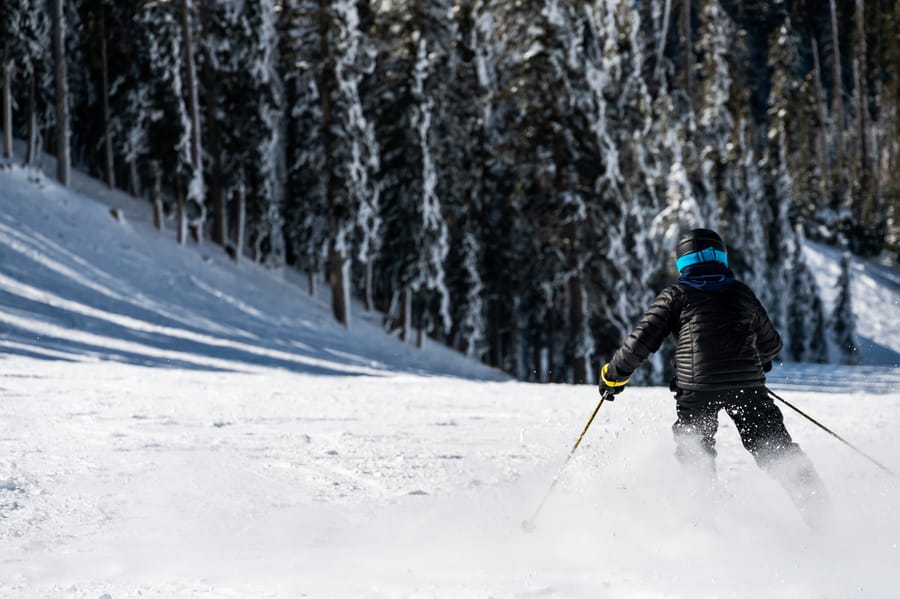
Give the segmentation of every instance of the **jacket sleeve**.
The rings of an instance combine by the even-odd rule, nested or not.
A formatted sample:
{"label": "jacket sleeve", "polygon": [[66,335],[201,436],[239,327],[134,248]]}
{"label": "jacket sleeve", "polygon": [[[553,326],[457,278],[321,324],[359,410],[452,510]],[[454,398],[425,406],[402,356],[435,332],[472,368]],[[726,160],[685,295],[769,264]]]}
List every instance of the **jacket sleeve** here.
{"label": "jacket sleeve", "polygon": [[657,351],[666,337],[675,329],[680,315],[682,302],[681,290],[675,285],[671,285],[660,293],[647,310],[639,323],[615,353],[607,370],[607,375],[610,380],[625,380],[653,353]]}
{"label": "jacket sleeve", "polygon": [[757,315],[755,324],[756,344],[757,353],[759,354],[760,360],[763,364],[772,360],[777,356],[782,349],[783,345],[781,338],[767,314],[766,310],[758,299],[754,297],[755,302],[757,306]]}

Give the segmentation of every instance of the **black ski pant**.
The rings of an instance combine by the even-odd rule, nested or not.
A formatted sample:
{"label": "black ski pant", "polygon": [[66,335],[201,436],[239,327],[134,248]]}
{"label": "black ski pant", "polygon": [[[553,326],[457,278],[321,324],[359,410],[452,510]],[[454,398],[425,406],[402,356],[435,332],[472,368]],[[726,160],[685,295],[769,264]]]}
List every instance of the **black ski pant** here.
{"label": "black ski pant", "polygon": [[764,387],[721,391],[694,391],[678,390],[676,397],[678,418],[673,427],[676,444],[676,456],[687,469],[715,476],[715,437],[718,427],[718,414],[723,408],[735,424],[745,449],[751,453],[759,467],[776,479],[788,492],[808,523],[817,527],[829,509],[829,501],[822,482],[811,461],[793,440],[784,425],[782,413],[768,395]]}
{"label": "black ski pant", "polygon": [[751,453],[760,467],[765,468],[774,460],[786,455],[801,452],[784,426],[782,413],[761,387],[723,391],[701,391],[679,390],[676,395],[678,419],[673,426],[676,444],[676,455],[680,461],[699,459],[715,460],[716,455],[715,438],[718,428],[718,413],[724,409],[736,426],[744,447]]}

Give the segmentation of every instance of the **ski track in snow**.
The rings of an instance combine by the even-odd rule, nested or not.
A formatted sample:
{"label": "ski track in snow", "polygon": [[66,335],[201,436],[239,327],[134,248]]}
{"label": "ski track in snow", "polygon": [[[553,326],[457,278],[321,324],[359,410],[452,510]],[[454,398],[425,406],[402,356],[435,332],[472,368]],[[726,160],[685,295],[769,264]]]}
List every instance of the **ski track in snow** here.
{"label": "ski track in snow", "polygon": [[[0,598],[217,598],[221,597],[594,599],[749,598],[818,599],[836,597],[897,599],[900,586],[900,488],[898,482],[785,407],[787,428],[818,466],[835,504],[831,527],[817,534],[807,530],[782,489],[754,465],[727,418],[720,419],[718,487],[699,491],[676,465],[670,427],[675,415],[671,395],[663,388],[632,388],[602,409],[529,535],[521,527],[545,494],[598,400],[595,387],[517,384],[436,344],[415,350],[383,335],[378,317],[356,307],[350,333],[333,323],[326,297],[309,298],[290,273],[274,274],[247,263],[232,265],[213,246],[178,246],[149,226],[149,207],[77,175],[74,188],[104,200],[102,205],[25,170],[0,170],[0,532]],[[864,367],[777,364],[769,378],[773,389],[894,470],[900,472],[900,346],[897,271],[856,261],[853,286]],[[833,301],[838,253],[810,244],[806,249],[827,303]],[[124,210],[125,223],[110,219],[109,205]]]}

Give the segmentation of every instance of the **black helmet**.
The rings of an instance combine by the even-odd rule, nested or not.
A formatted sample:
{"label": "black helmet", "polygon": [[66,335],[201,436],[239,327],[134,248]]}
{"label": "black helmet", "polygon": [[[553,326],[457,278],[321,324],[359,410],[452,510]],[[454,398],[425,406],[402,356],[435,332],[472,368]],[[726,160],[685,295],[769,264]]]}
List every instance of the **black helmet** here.
{"label": "black helmet", "polygon": [[722,239],[714,230],[704,229],[693,229],[679,240],[676,251],[677,265],[679,273],[686,267],[694,264],[706,262],[718,262],[728,266],[727,249]]}

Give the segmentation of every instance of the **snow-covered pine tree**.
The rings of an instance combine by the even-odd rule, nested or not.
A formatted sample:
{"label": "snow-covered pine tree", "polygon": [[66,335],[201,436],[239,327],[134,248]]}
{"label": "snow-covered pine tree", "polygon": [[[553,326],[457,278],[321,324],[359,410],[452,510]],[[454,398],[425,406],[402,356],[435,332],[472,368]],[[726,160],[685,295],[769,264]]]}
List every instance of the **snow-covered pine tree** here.
{"label": "snow-covered pine tree", "polygon": [[421,348],[423,330],[448,332],[451,324],[450,317],[449,294],[445,278],[445,262],[449,249],[449,236],[437,185],[438,180],[437,165],[433,151],[435,99],[426,88],[426,81],[439,73],[435,60],[435,53],[429,50],[428,39],[419,39],[413,76],[412,88],[414,103],[411,124],[418,139],[421,158],[421,198],[416,201],[416,211],[418,218],[416,237],[416,263],[413,267],[413,276],[409,285],[416,303],[420,306],[418,326],[418,344]]}
{"label": "snow-covered pine tree", "polygon": [[484,127],[485,91],[478,82],[478,59],[480,40],[474,3],[458,4],[453,16],[452,46],[448,50],[447,79],[449,83],[438,120],[437,151],[439,186],[443,191],[442,202],[450,236],[450,246],[446,270],[447,287],[450,295],[451,327],[448,343],[472,357],[481,358],[486,340],[483,293],[484,289],[481,272],[483,255],[481,221],[484,179],[487,157],[484,152]]}
{"label": "snow-covered pine tree", "polygon": [[484,317],[484,305],[482,294],[484,287],[480,270],[481,266],[481,245],[474,231],[464,227],[462,235],[461,248],[459,254],[462,258],[461,270],[463,274],[463,287],[465,294],[455,306],[458,310],[456,323],[459,339],[458,348],[470,357],[480,358],[485,348],[486,335]]}
{"label": "snow-covered pine tree", "polygon": [[39,162],[43,150],[44,130],[53,123],[55,117],[53,108],[54,88],[51,45],[52,26],[48,12],[41,9],[47,5],[41,0],[29,0],[29,8],[24,14],[22,25],[27,48],[23,66],[24,73],[27,77],[27,92],[28,100],[24,103],[27,107],[26,148],[25,163],[30,166],[36,166]]}
{"label": "snow-covered pine tree", "polygon": [[332,7],[334,17],[335,37],[333,46],[335,53],[335,76],[341,111],[342,126],[345,133],[341,176],[352,210],[350,216],[355,218],[352,255],[361,272],[360,287],[366,310],[373,309],[374,263],[382,245],[382,227],[379,202],[380,190],[375,178],[379,165],[379,149],[376,140],[374,126],[365,112],[361,94],[365,79],[373,74],[375,63],[375,49],[363,27],[358,5],[354,0],[334,0]]}
{"label": "snow-covered pine tree", "polygon": [[39,0],[22,0],[6,4],[0,17],[0,37],[4,42],[0,50],[3,55],[3,116],[0,126],[4,132],[4,154],[12,155],[12,140],[16,125],[13,107],[21,107],[19,123],[25,122],[26,140],[25,164],[35,165],[40,152],[43,139],[41,129],[53,125],[55,118],[53,99],[55,95],[54,89],[52,49],[52,25],[46,3]]}
{"label": "snow-covered pine tree", "polygon": [[[592,108],[589,112],[590,129],[602,157],[603,170],[593,185],[597,197],[592,201],[593,245],[600,249],[591,264],[591,280],[596,281],[592,295],[599,299],[599,316],[602,321],[599,352],[606,359],[630,331],[645,307],[652,299],[661,275],[667,265],[661,241],[651,233],[651,222],[660,210],[666,190],[658,185],[668,168],[668,159],[654,131],[653,101],[644,78],[648,56],[652,51],[643,32],[639,11],[618,2],[597,1],[586,11],[588,32],[585,47],[585,72]],[[637,375],[637,380],[660,382],[664,361],[661,355],[657,355]]]}
{"label": "snow-covered pine tree", "polygon": [[203,154],[201,142],[202,133],[201,128],[199,100],[199,84],[197,75],[195,34],[196,24],[193,0],[180,0],[180,16],[184,61],[185,102],[189,119],[189,141],[190,173],[186,190],[186,199],[190,208],[190,224],[194,237],[198,242],[202,237],[206,219],[206,193],[203,172]]}
{"label": "snow-covered pine tree", "polygon": [[291,131],[304,135],[304,143],[288,145],[290,201],[287,210],[292,252],[306,263],[312,291],[316,273],[326,267],[332,291],[332,307],[337,321],[350,325],[351,276],[356,265],[364,299],[369,307],[372,302],[373,262],[381,244],[381,223],[379,211],[379,189],[374,175],[380,163],[374,128],[362,104],[361,88],[374,67],[374,55],[357,4],[346,0],[322,1],[315,3],[296,3],[284,24],[286,39],[282,43],[284,57],[303,67],[286,79],[291,106],[289,127]]}
{"label": "snow-covered pine tree", "polygon": [[[585,272],[593,247],[589,239],[587,196],[603,168],[595,136],[577,133],[589,130],[590,97],[586,95],[580,49],[585,29],[584,20],[575,8],[551,1],[499,6],[495,13],[498,24],[488,42],[503,49],[496,67],[497,102],[493,107],[491,150],[498,162],[493,168],[510,181],[507,243],[502,268],[514,271],[503,276],[506,284],[496,297],[512,296],[497,311],[506,312],[505,319],[509,324],[505,352],[511,370],[522,377],[525,370],[540,371],[541,347],[561,348],[565,369],[557,369],[557,374],[579,382],[591,380],[591,358],[594,353]],[[547,321],[564,324],[551,330],[563,332],[560,342],[548,340]],[[534,360],[533,367],[525,369],[524,362]]]}
{"label": "snow-covered pine tree", "polygon": [[[877,143],[879,157],[877,171],[877,178],[881,186],[881,193],[886,197],[900,197],[900,77],[894,77],[880,85],[881,110],[880,121],[881,125]],[[881,64],[888,65],[900,64],[900,38],[894,34],[900,27],[900,4],[895,3],[891,10],[878,15],[881,20],[880,26],[884,41],[879,55]],[[900,202],[888,202],[885,221],[886,243],[896,261],[900,262]]]}
{"label": "snow-covered pine tree", "polygon": [[816,220],[827,222],[829,220],[824,213],[827,209],[827,183],[822,166],[827,162],[827,145],[824,137],[828,124],[823,120],[824,106],[819,98],[819,87],[816,81],[819,72],[814,68],[808,72],[801,82],[797,90],[796,111],[790,116],[796,123],[796,136],[794,142],[794,211],[806,224],[805,229],[818,239],[830,237],[833,232],[826,232],[823,236],[821,223],[817,225]]}
{"label": "snow-covered pine tree", "polygon": [[731,106],[733,66],[729,60],[729,55],[734,55],[737,38],[736,27],[722,8],[719,0],[704,0],[700,16],[700,34],[697,47],[702,56],[698,66],[701,75],[700,92],[697,102],[697,125],[695,143],[699,150],[700,165],[698,193],[701,198],[700,207],[702,218],[708,223],[719,223],[719,207],[723,202],[723,185],[727,175],[726,171],[733,167],[729,154],[729,144],[733,142],[735,129]]}
{"label": "snow-covered pine tree", "polygon": [[[115,49],[111,54],[117,58],[111,65],[112,69],[109,93],[110,111],[110,131],[118,151],[127,168],[128,189],[135,197],[142,196],[142,178],[151,174],[144,163],[149,154],[149,132],[154,110],[151,101],[155,87],[152,74],[149,51],[151,46],[149,23],[141,9],[142,0],[117,0],[106,5],[106,28],[109,38],[109,47]],[[150,181],[152,190],[154,181]]]}
{"label": "snow-covered pine tree", "polygon": [[282,200],[284,189],[283,134],[283,91],[276,67],[277,50],[276,13],[273,0],[249,0],[241,3],[212,3],[204,8],[204,26],[208,57],[215,71],[218,85],[215,100],[220,121],[217,127],[222,175],[221,182],[223,196],[230,199],[233,217],[229,219],[232,237],[229,252],[238,260],[249,244],[251,259],[277,269],[284,264],[285,251]]}
{"label": "snow-covered pine tree", "polygon": [[791,347],[787,317],[788,306],[793,299],[782,291],[790,287],[791,267],[797,245],[793,239],[795,232],[791,223],[793,198],[792,166],[789,162],[788,144],[794,137],[792,130],[794,126],[790,119],[795,102],[797,89],[796,80],[793,76],[797,65],[797,38],[788,16],[773,34],[768,58],[772,69],[772,82],[769,101],[768,144],[765,157],[766,173],[768,177],[767,192],[771,221],[763,224],[769,233],[767,247],[768,267],[765,287],[758,291],[769,312],[771,319],[781,333],[786,347]]}
{"label": "snow-covered pine tree", "polygon": [[742,118],[737,126],[737,138],[729,155],[734,164],[726,170],[726,179],[724,183],[726,202],[723,212],[729,217],[722,219],[720,228],[728,247],[729,264],[739,278],[749,285],[756,293],[764,294],[768,288],[768,232],[764,224],[772,222],[770,208],[765,196],[765,187],[747,118]]}
{"label": "snow-covered pine tree", "polygon": [[204,183],[207,191],[206,204],[212,218],[210,229],[210,239],[228,252],[230,247],[228,240],[228,204],[223,183],[224,174],[222,166],[221,125],[218,113],[220,85],[218,78],[218,61],[215,55],[216,35],[218,31],[216,16],[219,11],[216,0],[201,0],[197,5],[198,34],[197,39],[198,76],[203,94],[203,105],[200,109],[203,113],[203,142],[205,159],[203,165],[206,172]]}
{"label": "snow-covered pine tree", "polygon": [[131,59],[135,59],[135,48],[139,45],[131,38],[141,34],[130,27],[139,8],[138,2],[105,0],[85,1],[67,2],[67,20],[73,30],[67,41],[67,54],[70,103],[71,110],[73,159],[80,169],[106,181],[110,188],[116,187],[116,152],[121,144],[116,144],[113,109],[118,107],[112,97],[112,85],[117,82],[121,86],[121,74],[133,67]]}
{"label": "snow-covered pine tree", "polygon": [[[146,53],[148,69],[153,85],[149,91],[147,104],[150,114],[150,124],[147,130],[149,158],[153,163],[151,184],[153,188],[168,189],[175,198],[177,225],[176,233],[179,243],[185,243],[188,231],[188,216],[185,198],[188,184],[192,177],[192,165],[190,152],[191,124],[186,103],[182,76],[184,55],[182,41],[182,28],[177,5],[165,3],[142,4],[139,20],[140,29],[146,33]],[[168,175],[157,183],[156,176]]]}
{"label": "snow-covered pine tree", "polygon": [[321,174],[333,172],[330,168],[326,170],[325,140],[330,139],[331,131],[323,126],[323,106],[330,107],[330,103],[324,104],[320,92],[320,76],[316,65],[323,65],[326,59],[322,54],[328,47],[322,40],[323,33],[318,18],[320,6],[317,0],[296,1],[285,3],[280,24],[280,69],[284,79],[287,126],[286,146],[287,168],[285,207],[285,231],[289,260],[307,271],[309,293],[315,296],[319,279],[324,274],[329,235],[328,194],[332,184],[332,178]]}
{"label": "snow-covered pine tree", "polygon": [[[512,87],[507,80],[506,60],[509,53],[507,37],[503,34],[507,26],[502,8],[487,0],[477,0],[473,6],[475,29],[475,63],[482,95],[480,113],[482,142],[483,172],[479,189],[481,210],[478,215],[481,234],[481,276],[484,286],[483,292],[486,346],[486,362],[524,376],[524,351],[520,350],[522,318],[518,313],[521,303],[521,290],[526,276],[536,278],[542,275],[534,266],[539,265],[534,248],[534,232],[515,199],[520,182],[515,171],[516,161],[508,155],[508,149],[515,147],[505,123],[507,112],[514,105],[504,101]],[[537,340],[533,342],[535,353],[544,355],[545,359],[536,362],[537,380],[565,381],[565,367],[555,367],[561,363],[561,328],[558,302],[560,284],[541,281],[545,310],[534,313],[527,324]]]}
{"label": "snow-covered pine tree", "polygon": [[661,209],[653,220],[650,228],[652,236],[660,240],[663,248],[672,256],[679,234],[694,228],[715,228],[715,224],[705,221],[705,212],[702,208],[702,198],[698,198],[690,178],[690,158],[694,153],[691,140],[695,126],[693,113],[686,97],[681,91],[676,89],[669,92],[662,90],[656,95],[653,105],[654,121],[652,131],[643,138],[655,155],[662,174],[659,178]]}
{"label": "snow-covered pine tree", "polygon": [[424,331],[436,335],[449,334],[450,322],[449,297],[444,270],[449,238],[438,187],[438,165],[435,160],[436,136],[441,127],[436,121],[443,112],[439,104],[443,97],[441,91],[447,84],[443,75],[452,41],[449,3],[443,0],[392,3],[377,11],[375,25],[379,41],[375,93],[369,98],[381,153],[380,167],[382,218],[385,239],[378,265],[380,303],[388,308],[389,326],[400,325],[402,338],[407,339],[412,325],[418,329],[420,342]]}
{"label": "snow-covered pine tree", "polygon": [[788,354],[793,361],[800,362],[828,363],[828,345],[826,339],[826,322],[819,290],[814,277],[804,259],[802,231],[798,230],[795,239],[795,246],[791,268],[790,286],[786,293],[790,298],[787,311]]}
{"label": "snow-covered pine tree", "polygon": [[840,362],[844,364],[860,364],[860,351],[858,342],[856,338],[856,326],[852,303],[851,280],[851,258],[847,252],[842,257],[840,266],[841,270],[839,277],[835,285],[838,291],[832,312],[829,326],[833,342],[837,350]]}

